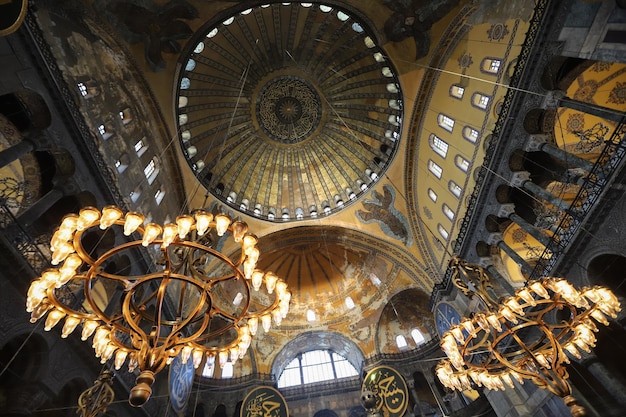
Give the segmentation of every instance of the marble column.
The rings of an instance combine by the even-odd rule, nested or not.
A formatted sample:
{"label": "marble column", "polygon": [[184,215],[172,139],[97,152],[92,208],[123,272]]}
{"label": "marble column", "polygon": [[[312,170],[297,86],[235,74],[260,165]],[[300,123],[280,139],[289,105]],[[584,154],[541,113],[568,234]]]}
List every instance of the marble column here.
{"label": "marble column", "polygon": [[17,218],[18,223],[20,223],[22,227],[26,228],[30,226],[57,202],[64,196],[63,190],[57,187],[55,187],[20,214]]}
{"label": "marble column", "polygon": [[10,147],[0,151],[0,168],[4,167],[8,165],[12,162],[18,159],[23,155],[32,151],[35,150],[35,144],[28,140],[23,139],[18,143]]}
{"label": "marble column", "polygon": [[543,231],[528,222],[516,213],[509,214],[509,219],[519,226],[525,231],[532,236],[543,245],[547,247],[551,241],[550,237],[543,233]]}

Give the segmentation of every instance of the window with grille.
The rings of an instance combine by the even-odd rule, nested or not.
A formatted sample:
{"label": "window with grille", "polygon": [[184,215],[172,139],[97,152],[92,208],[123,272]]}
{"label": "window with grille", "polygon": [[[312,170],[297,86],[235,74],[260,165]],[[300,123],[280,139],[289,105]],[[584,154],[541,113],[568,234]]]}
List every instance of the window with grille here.
{"label": "window with grille", "polygon": [[428,164],[428,168],[430,172],[434,174],[437,178],[441,178],[442,176],[443,169],[437,164],[434,161],[430,160],[429,160]]}
{"label": "window with grille", "polygon": [[344,357],[330,350],[315,350],[300,354],[295,358],[286,366],[278,380],[278,387],[280,388],[331,380],[349,377],[358,375],[356,368]]}

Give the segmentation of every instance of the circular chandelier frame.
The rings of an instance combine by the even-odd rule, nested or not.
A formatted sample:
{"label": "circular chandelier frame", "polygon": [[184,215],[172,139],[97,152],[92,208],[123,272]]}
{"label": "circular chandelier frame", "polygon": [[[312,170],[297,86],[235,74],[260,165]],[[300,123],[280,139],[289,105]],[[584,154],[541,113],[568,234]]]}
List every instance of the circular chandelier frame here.
{"label": "circular chandelier frame", "polygon": [[[47,314],[44,329],[48,331],[65,318],[61,335],[64,339],[82,323],[81,340],[86,341],[92,334],[95,354],[104,363],[113,357],[116,370],[126,362],[131,373],[136,367],[141,371],[130,397],[131,405],[140,406],[149,398],[154,376],[180,354],[183,364],[191,359],[196,368],[204,361],[213,362],[217,359],[220,366],[243,358],[260,324],[267,333],[273,323],[279,325],[288,312],[291,295],[285,282],[274,274],[256,268],[259,253],[256,235],[249,233],[247,223],[233,220],[226,214],[213,215],[201,210],[191,215],[178,216],[176,222],[163,225],[149,223],[144,226],[145,216],[134,212],[125,213],[116,206],[107,206],[100,211],[92,207],[83,208],[78,215],[67,215],[51,239],[52,264],[61,266],[43,272],[29,287],[26,306],[33,323]],[[141,248],[153,247],[157,253],[155,265],[135,275],[108,270],[122,255],[143,253]],[[113,246],[94,258],[85,246],[85,235],[100,228],[100,241],[110,230],[118,242],[122,229],[125,242]],[[235,253],[233,260],[217,249],[229,235],[239,247],[240,254]]]}
{"label": "circular chandelier frame", "polygon": [[545,389],[562,398],[573,416],[585,416],[585,411],[573,397],[566,366],[570,361],[566,353],[580,360],[582,352],[590,353],[596,342],[597,322],[605,325],[609,324],[608,318],[616,318],[621,308],[617,297],[608,289],[600,286],[586,287],[578,291],[566,279],[551,277],[529,282],[510,296],[497,303],[488,295],[484,271],[476,265],[469,265],[457,259],[452,263],[458,273],[474,285],[467,285],[457,276],[453,283],[467,295],[475,295],[485,303],[487,311],[478,312],[471,318],[463,318],[460,323],[451,327],[441,338],[441,347],[447,357],[437,365],[436,374],[445,387],[462,391],[482,386],[494,390],[503,390],[507,387],[514,388],[514,380],[521,384],[528,378],[540,388]]}

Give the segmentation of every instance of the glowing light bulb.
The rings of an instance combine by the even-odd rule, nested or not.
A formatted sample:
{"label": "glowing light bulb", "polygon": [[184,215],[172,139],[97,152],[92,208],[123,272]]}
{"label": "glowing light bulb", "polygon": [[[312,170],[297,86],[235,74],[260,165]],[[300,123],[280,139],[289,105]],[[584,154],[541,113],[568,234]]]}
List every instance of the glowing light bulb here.
{"label": "glowing light bulb", "polygon": [[124,231],[124,235],[128,236],[137,230],[138,227],[143,224],[144,220],[144,216],[138,213],[134,212],[128,212],[125,217]]}
{"label": "glowing light bulb", "polygon": [[277,282],[278,278],[273,272],[268,272],[264,275],[267,291],[270,295],[271,294],[273,293],[275,286]]}
{"label": "glowing light bulb", "polygon": [[247,323],[251,335],[256,335],[258,328],[258,317],[255,316],[250,318]]}
{"label": "glowing light bulb", "polygon": [[236,221],[232,223],[232,230],[233,238],[235,242],[240,242],[243,238],[248,229],[248,225],[245,223],[240,221]]}
{"label": "glowing light bulb", "polygon": [[215,216],[215,221],[216,225],[215,226],[218,236],[223,236],[227,230],[229,225],[230,225],[231,221],[230,217],[227,215],[222,213]]}
{"label": "glowing light bulb", "polygon": [[164,226],[163,230],[162,243],[162,247],[168,247],[176,238],[178,234],[179,228],[177,225],[173,224],[168,224]]}
{"label": "glowing light bulb", "polygon": [[115,206],[107,206],[102,209],[102,215],[100,219],[100,229],[104,230],[114,224],[118,220],[122,217],[123,211],[119,208]]}
{"label": "glowing light bulb", "polygon": [[100,212],[98,209],[91,207],[85,207],[79,211],[79,218],[76,225],[76,229],[79,231],[85,230],[87,228],[92,226],[100,217]]}
{"label": "glowing light bulb", "polygon": [[213,215],[204,211],[199,211],[195,213],[196,225],[196,231],[199,236],[204,235],[206,231],[209,227],[211,222],[213,219]]}
{"label": "glowing light bulb", "polygon": [[77,326],[81,321],[79,318],[72,316],[68,316],[65,321],[62,331],[61,337],[66,338],[74,331]]}
{"label": "glowing light bulb", "polygon": [[184,215],[176,217],[176,223],[178,227],[178,235],[180,239],[184,239],[192,228],[194,221],[193,217],[188,215]]}
{"label": "glowing light bulb", "polygon": [[160,225],[153,223],[149,223],[145,228],[142,243],[143,246],[146,247],[152,243],[159,235],[162,231],[162,227]]}

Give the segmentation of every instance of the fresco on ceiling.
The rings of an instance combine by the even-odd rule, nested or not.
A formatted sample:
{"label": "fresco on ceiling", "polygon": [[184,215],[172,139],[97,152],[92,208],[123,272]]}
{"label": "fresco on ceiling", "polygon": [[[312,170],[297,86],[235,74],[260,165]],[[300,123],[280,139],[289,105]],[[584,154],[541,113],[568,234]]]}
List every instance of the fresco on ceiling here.
{"label": "fresco on ceiling", "polygon": [[400,42],[408,38],[413,37],[416,48],[416,54],[415,59],[420,59],[428,54],[430,47],[430,30],[433,24],[441,19],[459,4],[459,0],[434,0],[430,1],[416,0],[383,0],[383,4],[393,12],[384,25],[384,31],[388,39],[393,42]]}
{"label": "fresco on ceiling", "polygon": [[93,7],[108,19],[110,24],[118,30],[130,44],[143,42],[145,59],[151,69],[156,72],[165,69],[166,64],[163,54],[178,54],[181,49],[180,40],[188,39],[194,32],[184,20],[191,20],[199,17],[198,10],[185,0],[172,0],[167,3],[160,5],[153,2],[138,0],[96,0]]}
{"label": "fresco on ceiling", "polygon": [[382,194],[377,191],[373,191],[371,195],[375,200],[364,199],[362,204],[365,210],[357,210],[356,215],[359,220],[364,223],[369,223],[376,222],[381,228],[385,235],[401,241],[408,247],[412,246],[413,241],[408,231],[409,227],[408,222],[404,215],[394,207],[395,199],[395,191],[391,186],[384,185]]}

